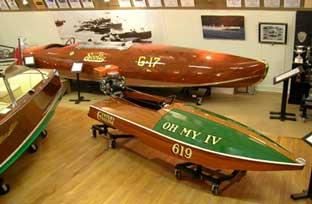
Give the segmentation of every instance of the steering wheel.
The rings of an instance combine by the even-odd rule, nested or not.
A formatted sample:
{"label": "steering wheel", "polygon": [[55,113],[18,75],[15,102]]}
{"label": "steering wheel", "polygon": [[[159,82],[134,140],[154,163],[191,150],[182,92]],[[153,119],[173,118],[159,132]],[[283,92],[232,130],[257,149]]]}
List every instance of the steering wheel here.
{"label": "steering wheel", "polygon": [[70,37],[65,43],[65,45],[68,45],[75,44],[76,41],[74,37]]}

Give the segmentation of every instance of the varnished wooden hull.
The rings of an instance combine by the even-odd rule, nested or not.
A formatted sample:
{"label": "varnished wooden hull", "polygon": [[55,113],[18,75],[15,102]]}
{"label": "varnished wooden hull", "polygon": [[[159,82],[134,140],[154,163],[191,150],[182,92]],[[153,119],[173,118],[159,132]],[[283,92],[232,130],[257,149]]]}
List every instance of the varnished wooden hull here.
{"label": "varnished wooden hull", "polygon": [[255,60],[237,56],[201,50],[180,47],[152,44],[134,44],[128,47],[114,48],[100,47],[96,48],[88,47],[80,47],[80,45],[72,45],[64,47],[57,45],[50,45],[36,48],[26,49],[23,56],[35,56],[36,67],[52,68],[60,71],[61,76],[68,78],[73,78],[76,76],[71,73],[71,69],[73,62],[82,61],[84,65],[81,79],[86,80],[100,80],[101,78],[94,70],[99,67],[107,65],[115,65],[121,68],[120,74],[126,77],[126,82],[128,86],[154,87],[194,87],[207,86],[230,87],[247,87],[259,82],[267,75],[268,64]]}
{"label": "varnished wooden hull", "polygon": [[[284,148],[262,135],[241,124],[224,117],[181,103],[175,103],[167,107],[160,110],[153,110],[140,107],[126,100],[118,98],[112,98],[98,103],[91,106],[89,112],[89,116],[109,126],[114,127],[128,134],[133,135],[138,138],[144,143],[168,155],[173,156],[186,161],[212,168],[227,169],[265,171],[286,170],[298,170],[303,168],[304,164],[299,162]],[[209,129],[215,128],[213,135],[209,135]],[[201,123],[206,121],[209,128],[205,128]],[[168,114],[172,114],[173,120],[167,120]],[[195,135],[188,131],[196,131]],[[224,127],[230,130],[230,132],[225,131]],[[240,142],[244,143],[244,145],[235,144]],[[253,151],[258,152],[253,155]],[[261,146],[259,150],[258,145]],[[262,158],[258,157],[260,154]],[[199,134],[200,130],[202,134]]]}
{"label": "varnished wooden hull", "polygon": [[56,75],[54,70],[45,70],[49,73],[47,78],[36,85],[32,91],[25,95],[17,101],[17,106],[15,107],[10,106],[11,110],[6,114],[0,116],[0,175],[5,171],[23,154],[46,127],[49,121],[52,117],[55,109],[63,94],[63,89],[59,77]]}

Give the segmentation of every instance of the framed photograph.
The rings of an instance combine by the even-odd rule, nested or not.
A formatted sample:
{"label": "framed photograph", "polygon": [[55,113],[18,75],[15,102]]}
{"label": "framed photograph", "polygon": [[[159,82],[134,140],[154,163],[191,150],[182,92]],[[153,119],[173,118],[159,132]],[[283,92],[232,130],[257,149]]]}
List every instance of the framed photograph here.
{"label": "framed photograph", "polygon": [[259,41],[260,43],[279,44],[286,44],[287,42],[287,24],[283,23],[259,23]]}
{"label": "framed photograph", "polygon": [[206,39],[218,39],[237,40],[245,40],[245,31],[244,20],[244,16],[214,16],[210,15],[208,16],[204,15],[206,16],[201,16],[202,24],[203,37]]}

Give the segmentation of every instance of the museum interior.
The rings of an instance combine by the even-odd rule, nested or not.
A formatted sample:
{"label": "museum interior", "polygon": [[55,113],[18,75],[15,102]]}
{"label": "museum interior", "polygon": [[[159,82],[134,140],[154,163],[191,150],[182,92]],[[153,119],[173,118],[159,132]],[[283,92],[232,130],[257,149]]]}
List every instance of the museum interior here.
{"label": "museum interior", "polygon": [[208,203],[289,203],[312,204],[312,199],[312,0],[0,0],[0,204],[47,204],[166,203],[191,204]]}

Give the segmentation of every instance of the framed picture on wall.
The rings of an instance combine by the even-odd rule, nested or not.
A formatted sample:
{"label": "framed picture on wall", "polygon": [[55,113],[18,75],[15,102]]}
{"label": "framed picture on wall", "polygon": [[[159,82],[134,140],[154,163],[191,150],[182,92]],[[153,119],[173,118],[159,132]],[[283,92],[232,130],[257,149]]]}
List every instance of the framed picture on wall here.
{"label": "framed picture on wall", "polygon": [[245,29],[244,16],[229,16],[209,15],[203,15],[205,16],[201,16],[202,24],[203,37],[206,39],[218,39],[237,40],[245,40]]}
{"label": "framed picture on wall", "polygon": [[279,44],[286,44],[287,42],[287,24],[283,23],[259,23],[259,41],[260,43]]}

